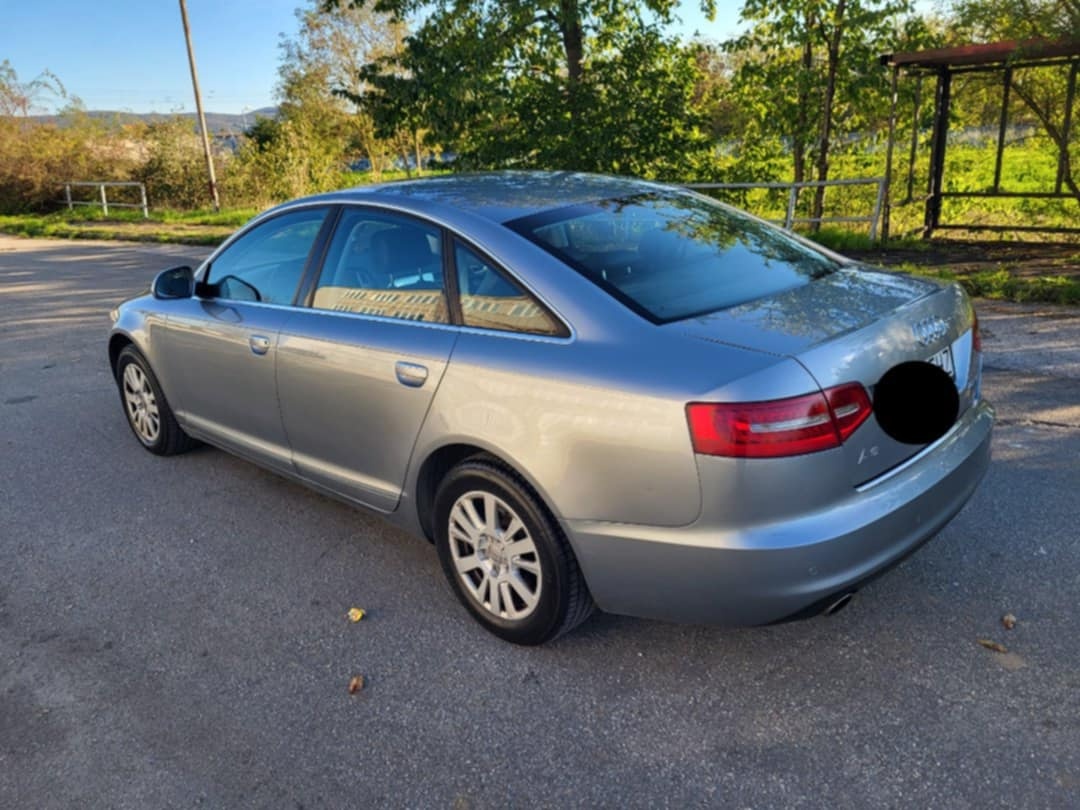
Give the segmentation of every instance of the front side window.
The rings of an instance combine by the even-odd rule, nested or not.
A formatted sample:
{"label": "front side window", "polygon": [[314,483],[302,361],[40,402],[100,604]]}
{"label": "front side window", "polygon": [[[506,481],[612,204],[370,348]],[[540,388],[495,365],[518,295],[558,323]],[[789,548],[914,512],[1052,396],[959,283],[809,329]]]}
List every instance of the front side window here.
{"label": "front side window", "polygon": [[837,268],[836,262],[785,234],[748,216],[690,194],[657,192],[572,206],[541,213],[507,223],[509,227],[557,257],[638,313],[659,324],[727,308],[803,285]]}
{"label": "front side window", "polygon": [[455,261],[463,322],[466,326],[540,335],[562,335],[566,331],[540,305],[515,283],[472,250],[460,244],[455,244]]}
{"label": "front side window", "polygon": [[449,310],[443,284],[441,234],[437,228],[401,216],[358,208],[345,208],[331,241],[312,303],[315,308],[434,323],[450,323]]}
{"label": "front side window", "polygon": [[326,207],[294,211],[280,215],[258,225],[241,236],[212,261],[207,281],[215,298],[286,305],[292,303],[311,249],[326,216]]}

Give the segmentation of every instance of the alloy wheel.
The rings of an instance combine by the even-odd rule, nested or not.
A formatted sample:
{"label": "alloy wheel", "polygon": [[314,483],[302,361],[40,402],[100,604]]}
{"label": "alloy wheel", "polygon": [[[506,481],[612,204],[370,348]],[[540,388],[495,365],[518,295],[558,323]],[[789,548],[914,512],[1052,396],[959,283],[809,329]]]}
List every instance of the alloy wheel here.
{"label": "alloy wheel", "polygon": [[155,395],[146,374],[136,363],[128,363],[123,372],[123,396],[129,420],[137,436],[146,444],[150,445],[157,441],[160,431],[160,416]]}
{"label": "alloy wheel", "polygon": [[488,613],[505,620],[520,620],[529,616],[538,605],[543,584],[543,575],[535,543],[521,518],[504,500],[489,492],[474,490],[461,495],[454,503],[449,514],[449,547],[454,568],[469,593]]}

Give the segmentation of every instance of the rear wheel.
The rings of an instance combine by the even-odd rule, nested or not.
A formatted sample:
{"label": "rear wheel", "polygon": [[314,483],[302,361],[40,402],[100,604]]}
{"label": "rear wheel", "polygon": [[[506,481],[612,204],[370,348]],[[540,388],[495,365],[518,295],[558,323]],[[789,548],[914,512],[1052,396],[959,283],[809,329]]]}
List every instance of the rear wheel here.
{"label": "rear wheel", "polygon": [[486,629],[505,640],[524,645],[541,644],[575,628],[593,612],[594,605],[573,552],[558,526],[524,481],[510,470],[481,456],[456,465],[440,483],[434,505],[436,544],[444,572],[458,598]]}
{"label": "rear wheel", "polygon": [[184,452],[196,444],[179,426],[160,386],[148,363],[138,350],[129,345],[120,352],[116,366],[116,378],[122,403],[129,426],[136,437],[147,450],[158,455],[172,455]]}

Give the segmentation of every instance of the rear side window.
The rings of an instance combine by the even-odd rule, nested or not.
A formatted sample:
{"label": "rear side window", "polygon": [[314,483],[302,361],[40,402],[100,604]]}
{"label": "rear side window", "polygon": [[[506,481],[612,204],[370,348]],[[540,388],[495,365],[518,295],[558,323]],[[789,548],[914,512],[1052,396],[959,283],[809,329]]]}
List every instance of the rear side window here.
{"label": "rear side window", "polygon": [[327,214],[327,208],[309,208],[282,214],[259,224],[239,237],[214,259],[209,271],[208,283],[213,285],[216,297],[231,300],[291,305],[312,246]]}
{"label": "rear side window", "polygon": [[437,228],[402,216],[359,208],[345,208],[331,241],[312,303],[314,308],[433,323],[450,323],[449,312],[443,281],[441,233]]}
{"label": "rear side window", "polygon": [[723,309],[799,286],[836,269],[836,262],[776,229],[728,208],[690,194],[658,192],[565,207],[510,222],[506,225],[565,262],[635,311],[654,322],[663,323]]}
{"label": "rear side window", "polygon": [[516,283],[475,252],[461,244],[455,243],[455,259],[462,318],[465,326],[540,335],[561,336],[566,334],[565,329],[537,302]]}

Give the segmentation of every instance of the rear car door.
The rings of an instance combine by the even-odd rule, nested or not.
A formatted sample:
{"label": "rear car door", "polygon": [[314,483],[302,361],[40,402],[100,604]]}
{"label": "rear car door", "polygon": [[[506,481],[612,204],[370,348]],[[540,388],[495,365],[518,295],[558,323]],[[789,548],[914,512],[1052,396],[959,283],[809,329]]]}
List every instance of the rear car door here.
{"label": "rear car door", "polygon": [[347,206],[343,209],[307,307],[295,310],[278,338],[277,384],[282,416],[292,449],[294,466],[304,478],[358,503],[385,513],[397,507],[413,447],[459,334],[451,324],[443,267],[443,235],[440,228],[403,215],[368,207]]}
{"label": "rear car door", "polygon": [[237,237],[205,267],[194,298],[178,301],[168,315],[167,334],[161,345],[163,376],[177,381],[176,415],[187,431],[266,465],[288,471],[292,470],[291,457],[278,406],[275,378],[276,349],[279,331],[292,312],[299,284],[313,254],[329,210],[325,205],[286,212],[261,222]]}

